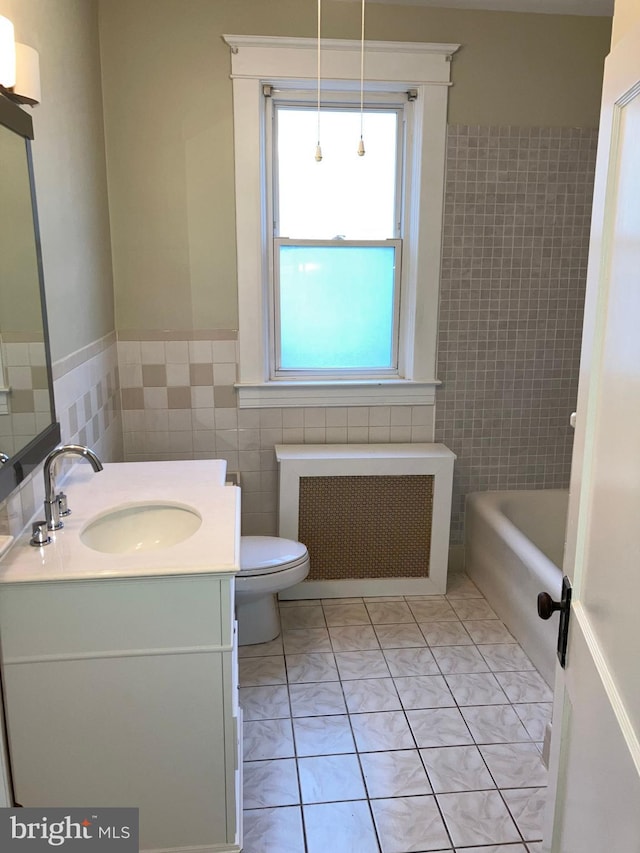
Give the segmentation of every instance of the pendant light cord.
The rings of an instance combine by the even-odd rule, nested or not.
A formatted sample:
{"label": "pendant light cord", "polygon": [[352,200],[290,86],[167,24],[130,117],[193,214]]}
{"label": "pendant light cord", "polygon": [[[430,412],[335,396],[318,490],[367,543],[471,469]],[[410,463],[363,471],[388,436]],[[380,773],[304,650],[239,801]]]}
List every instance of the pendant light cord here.
{"label": "pendant light cord", "polygon": [[362,0],[361,21],[361,46],[360,69],[360,139],[357,151],[358,156],[364,156],[365,152],[363,137],[364,98],[364,62],[365,40],[365,6],[366,0]]}
{"label": "pendant light cord", "polygon": [[315,154],[315,160],[319,163],[322,159],[322,152],[320,142],[320,119],[321,97],[321,29],[322,7],[322,0],[317,0],[317,142]]}

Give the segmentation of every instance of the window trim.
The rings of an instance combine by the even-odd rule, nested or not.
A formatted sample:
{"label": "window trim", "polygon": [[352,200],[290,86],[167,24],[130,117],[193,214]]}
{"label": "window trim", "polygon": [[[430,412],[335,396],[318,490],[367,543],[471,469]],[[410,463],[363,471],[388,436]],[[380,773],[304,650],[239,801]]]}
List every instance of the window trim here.
{"label": "window trim", "polygon": [[[225,35],[223,40],[231,47],[235,151],[236,223],[239,312],[239,378],[237,386],[240,407],[433,404],[435,393],[436,344],[446,144],[446,118],[451,58],[460,45],[393,42],[366,42],[366,85],[368,91],[396,92],[416,88],[413,128],[406,136],[407,177],[414,189],[405,202],[405,248],[403,254],[403,306],[400,324],[400,371],[404,379],[310,380],[269,379],[269,278],[268,259],[271,234],[263,191],[265,176],[265,134],[264,85],[308,88],[316,73],[316,39],[283,38]],[[353,91],[359,80],[360,42],[346,40],[322,40],[323,87]]]}

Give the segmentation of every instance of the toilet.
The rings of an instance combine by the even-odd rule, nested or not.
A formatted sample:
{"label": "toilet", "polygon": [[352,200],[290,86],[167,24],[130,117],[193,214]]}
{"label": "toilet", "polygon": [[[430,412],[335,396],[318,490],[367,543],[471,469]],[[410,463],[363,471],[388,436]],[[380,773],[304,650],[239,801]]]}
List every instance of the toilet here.
{"label": "toilet", "polygon": [[235,597],[238,628],[239,645],[249,645],[268,642],[280,634],[280,623],[277,604],[277,593],[304,580],[308,575],[310,567],[308,552],[304,544],[293,540],[269,536],[242,536],[240,542],[240,570],[235,579]]}

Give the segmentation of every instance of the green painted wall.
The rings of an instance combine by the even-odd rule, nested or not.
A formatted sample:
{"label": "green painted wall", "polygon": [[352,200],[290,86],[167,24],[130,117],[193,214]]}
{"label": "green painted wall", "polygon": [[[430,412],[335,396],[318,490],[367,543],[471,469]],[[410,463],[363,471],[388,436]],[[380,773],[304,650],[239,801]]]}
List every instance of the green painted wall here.
{"label": "green painted wall", "polygon": [[39,52],[43,102],[32,111],[35,137],[33,150],[52,355],[57,360],[114,330],[113,287],[107,194],[98,28],[98,0],[0,0],[0,13],[13,20],[17,40],[33,47]]}
{"label": "green painted wall", "polygon": [[[283,0],[100,0],[100,30],[117,327],[122,330],[235,328],[237,323],[233,164],[232,100],[229,50],[220,38],[223,33],[301,36],[314,36],[316,3]],[[367,38],[377,39],[458,42],[463,46],[454,60],[449,122],[474,124],[597,126],[602,65],[609,44],[611,19],[448,10],[371,3],[367,10]],[[358,38],[360,4],[324,0],[324,36]]]}

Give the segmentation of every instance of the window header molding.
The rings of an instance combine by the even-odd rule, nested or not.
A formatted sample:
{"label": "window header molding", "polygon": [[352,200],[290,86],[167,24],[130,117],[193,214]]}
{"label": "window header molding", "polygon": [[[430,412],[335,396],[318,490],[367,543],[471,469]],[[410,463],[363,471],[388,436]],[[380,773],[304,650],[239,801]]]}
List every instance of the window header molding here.
{"label": "window header molding", "polygon": [[[450,61],[461,45],[454,44],[378,41],[365,41],[365,73],[367,89],[377,82],[389,84],[395,81],[415,84],[450,85]],[[317,72],[317,41],[313,38],[293,38],[229,35],[222,35],[223,40],[230,47],[232,55],[232,78],[247,78],[314,79]],[[324,85],[332,80],[359,80],[361,43],[355,40],[322,39],[322,77]]]}

